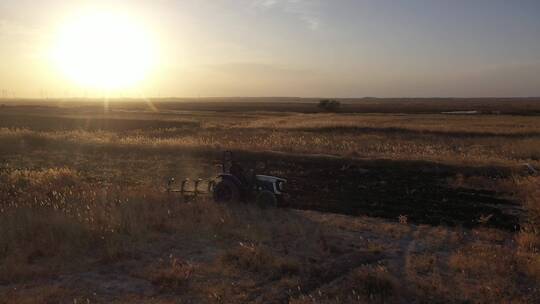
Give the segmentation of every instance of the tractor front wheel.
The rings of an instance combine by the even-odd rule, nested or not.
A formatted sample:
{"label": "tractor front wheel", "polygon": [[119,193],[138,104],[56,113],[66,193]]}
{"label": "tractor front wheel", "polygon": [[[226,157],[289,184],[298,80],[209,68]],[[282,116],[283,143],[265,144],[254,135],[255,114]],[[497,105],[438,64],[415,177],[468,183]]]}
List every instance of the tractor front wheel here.
{"label": "tractor front wheel", "polygon": [[232,181],[228,180],[222,180],[214,186],[213,193],[213,198],[216,203],[225,203],[238,202],[240,197],[240,192],[238,188]]}

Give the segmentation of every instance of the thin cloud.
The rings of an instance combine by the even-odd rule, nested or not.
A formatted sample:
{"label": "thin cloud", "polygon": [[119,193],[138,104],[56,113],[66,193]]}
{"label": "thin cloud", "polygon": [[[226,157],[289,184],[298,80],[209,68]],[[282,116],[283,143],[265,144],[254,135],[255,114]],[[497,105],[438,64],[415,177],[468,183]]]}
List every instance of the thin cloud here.
{"label": "thin cloud", "polygon": [[294,15],[305,24],[308,28],[312,30],[316,30],[320,28],[321,24],[320,17],[320,2],[317,0],[308,1],[310,0],[254,0],[253,5],[257,8],[266,10],[267,9],[279,9],[288,14]]}

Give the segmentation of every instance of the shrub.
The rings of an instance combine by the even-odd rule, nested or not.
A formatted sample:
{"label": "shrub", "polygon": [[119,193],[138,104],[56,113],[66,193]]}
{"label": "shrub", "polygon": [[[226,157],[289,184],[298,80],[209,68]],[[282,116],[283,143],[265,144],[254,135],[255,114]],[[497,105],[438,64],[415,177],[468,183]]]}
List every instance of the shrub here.
{"label": "shrub", "polygon": [[194,266],[188,262],[182,260],[171,255],[168,261],[163,261],[163,265],[156,270],[152,270],[150,277],[152,283],[156,285],[162,289],[176,291],[186,287],[194,271]]}
{"label": "shrub", "polygon": [[341,106],[341,104],[339,101],[335,100],[328,99],[324,99],[319,102],[318,107],[323,110],[329,112],[334,112],[338,111]]}

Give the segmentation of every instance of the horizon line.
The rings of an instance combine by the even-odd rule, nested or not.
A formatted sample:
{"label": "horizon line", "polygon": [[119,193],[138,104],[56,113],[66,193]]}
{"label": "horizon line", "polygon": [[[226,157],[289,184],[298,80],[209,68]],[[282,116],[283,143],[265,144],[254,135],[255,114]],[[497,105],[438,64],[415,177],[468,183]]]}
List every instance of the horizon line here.
{"label": "horizon line", "polygon": [[101,100],[105,99],[112,100],[141,100],[150,99],[154,100],[181,99],[197,99],[201,100],[206,99],[297,99],[302,100],[322,99],[350,100],[371,99],[540,99],[540,95],[538,96],[458,96],[441,96],[419,97],[412,96],[392,97],[362,96],[364,97],[323,97],[317,96],[309,97],[287,96],[175,96],[159,97],[155,96],[145,97],[83,97],[79,96],[65,97],[0,97],[0,101],[4,102],[15,101],[59,101],[82,100]]}

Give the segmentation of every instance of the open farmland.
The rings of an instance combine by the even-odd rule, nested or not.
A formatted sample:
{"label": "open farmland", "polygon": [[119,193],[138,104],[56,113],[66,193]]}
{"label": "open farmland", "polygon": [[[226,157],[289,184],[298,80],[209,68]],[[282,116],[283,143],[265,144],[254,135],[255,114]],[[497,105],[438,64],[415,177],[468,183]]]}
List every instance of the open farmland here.
{"label": "open farmland", "polygon": [[[539,182],[533,168],[540,168],[540,105],[534,99],[513,100],[359,100],[344,104],[339,113],[322,113],[313,100],[269,102],[265,100],[186,102],[159,101],[150,105],[141,101],[93,102],[6,102],[0,109],[0,295],[0,303],[74,302],[208,303],[316,303],[371,302],[388,303],[433,302],[530,303],[540,299]],[[247,205],[220,206],[204,200],[187,204],[163,191],[168,178],[210,178],[219,171],[218,165],[222,150],[233,150],[248,166],[264,160],[269,174],[288,178],[288,204],[276,210],[263,210]],[[442,114],[457,111],[478,111],[477,115]]]}

